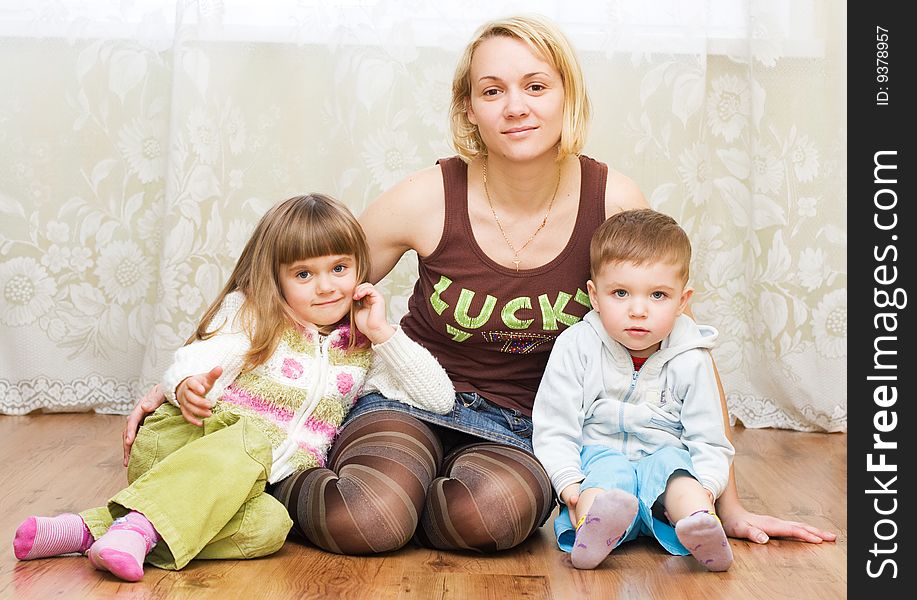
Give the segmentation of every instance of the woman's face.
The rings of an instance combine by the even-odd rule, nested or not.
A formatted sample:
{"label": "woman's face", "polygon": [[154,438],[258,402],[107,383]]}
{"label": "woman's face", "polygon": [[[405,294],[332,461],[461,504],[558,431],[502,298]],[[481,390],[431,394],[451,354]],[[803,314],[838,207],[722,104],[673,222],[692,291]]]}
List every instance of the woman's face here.
{"label": "woman's face", "polygon": [[552,65],[536,54],[521,40],[503,35],[486,39],[475,49],[470,68],[471,94],[467,109],[470,122],[476,125],[490,155],[517,160],[531,160],[553,151],[559,142],[563,126],[564,90],[560,74]]}

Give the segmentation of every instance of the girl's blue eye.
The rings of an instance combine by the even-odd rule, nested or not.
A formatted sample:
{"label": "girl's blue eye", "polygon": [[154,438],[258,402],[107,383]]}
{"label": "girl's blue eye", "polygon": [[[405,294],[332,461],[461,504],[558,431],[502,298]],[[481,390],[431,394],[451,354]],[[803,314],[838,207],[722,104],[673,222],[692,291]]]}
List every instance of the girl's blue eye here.
{"label": "girl's blue eye", "polygon": [[341,264],[334,266],[333,269],[332,269],[334,273],[341,273],[346,269],[346,265]]}
{"label": "girl's blue eye", "polygon": [[300,279],[306,279],[310,276],[310,272],[306,271],[301,271],[296,274],[296,277]]}

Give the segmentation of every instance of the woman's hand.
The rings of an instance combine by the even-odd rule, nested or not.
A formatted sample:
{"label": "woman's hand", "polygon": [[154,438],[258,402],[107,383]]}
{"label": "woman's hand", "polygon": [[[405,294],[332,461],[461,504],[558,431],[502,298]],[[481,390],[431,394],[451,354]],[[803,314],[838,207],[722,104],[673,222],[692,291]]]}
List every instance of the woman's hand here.
{"label": "woman's hand", "polygon": [[166,401],[165,397],[160,384],[157,383],[139,400],[129,415],[125,424],[122,436],[123,442],[123,466],[127,468],[129,461],[131,447],[134,441],[139,428],[146,416],[154,411]]}
{"label": "woman's hand", "polygon": [[810,543],[835,542],[837,534],[821,530],[805,523],[789,521],[772,516],[755,514],[747,511],[738,501],[724,503],[718,501],[717,510],[717,515],[721,520],[726,533],[730,537],[749,540],[761,544],[767,543],[771,537],[787,538]]}
{"label": "woman's hand", "polygon": [[385,301],[380,292],[371,283],[361,283],[355,290],[353,298],[358,303],[355,308],[354,319],[356,327],[374,344],[381,344],[388,340],[395,332],[394,327],[388,322],[385,307]]}

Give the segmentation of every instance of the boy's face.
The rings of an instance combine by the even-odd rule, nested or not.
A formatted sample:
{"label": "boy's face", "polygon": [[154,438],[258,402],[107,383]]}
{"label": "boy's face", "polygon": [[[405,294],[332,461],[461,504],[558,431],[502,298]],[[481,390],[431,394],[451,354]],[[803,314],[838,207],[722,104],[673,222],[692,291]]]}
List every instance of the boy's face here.
{"label": "boy's face", "polygon": [[645,357],[659,349],[662,340],[670,334],[678,317],[682,313],[694,289],[685,287],[678,266],[664,262],[648,263],[639,266],[631,262],[616,262],[606,264],[594,279],[586,282],[592,306],[599,314],[605,330],[612,338],[629,349],[634,356]]}

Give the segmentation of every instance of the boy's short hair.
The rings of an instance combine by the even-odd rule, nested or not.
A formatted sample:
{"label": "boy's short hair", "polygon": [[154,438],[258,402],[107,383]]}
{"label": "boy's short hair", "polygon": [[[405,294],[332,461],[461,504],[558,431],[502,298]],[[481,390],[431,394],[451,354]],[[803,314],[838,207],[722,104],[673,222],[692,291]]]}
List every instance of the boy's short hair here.
{"label": "boy's short hair", "polygon": [[590,244],[590,266],[591,278],[595,278],[605,265],[616,262],[630,262],[640,265],[648,263],[663,262],[678,266],[684,283],[688,280],[691,257],[691,244],[687,235],[674,219],[650,208],[623,211],[611,216],[595,231]]}

